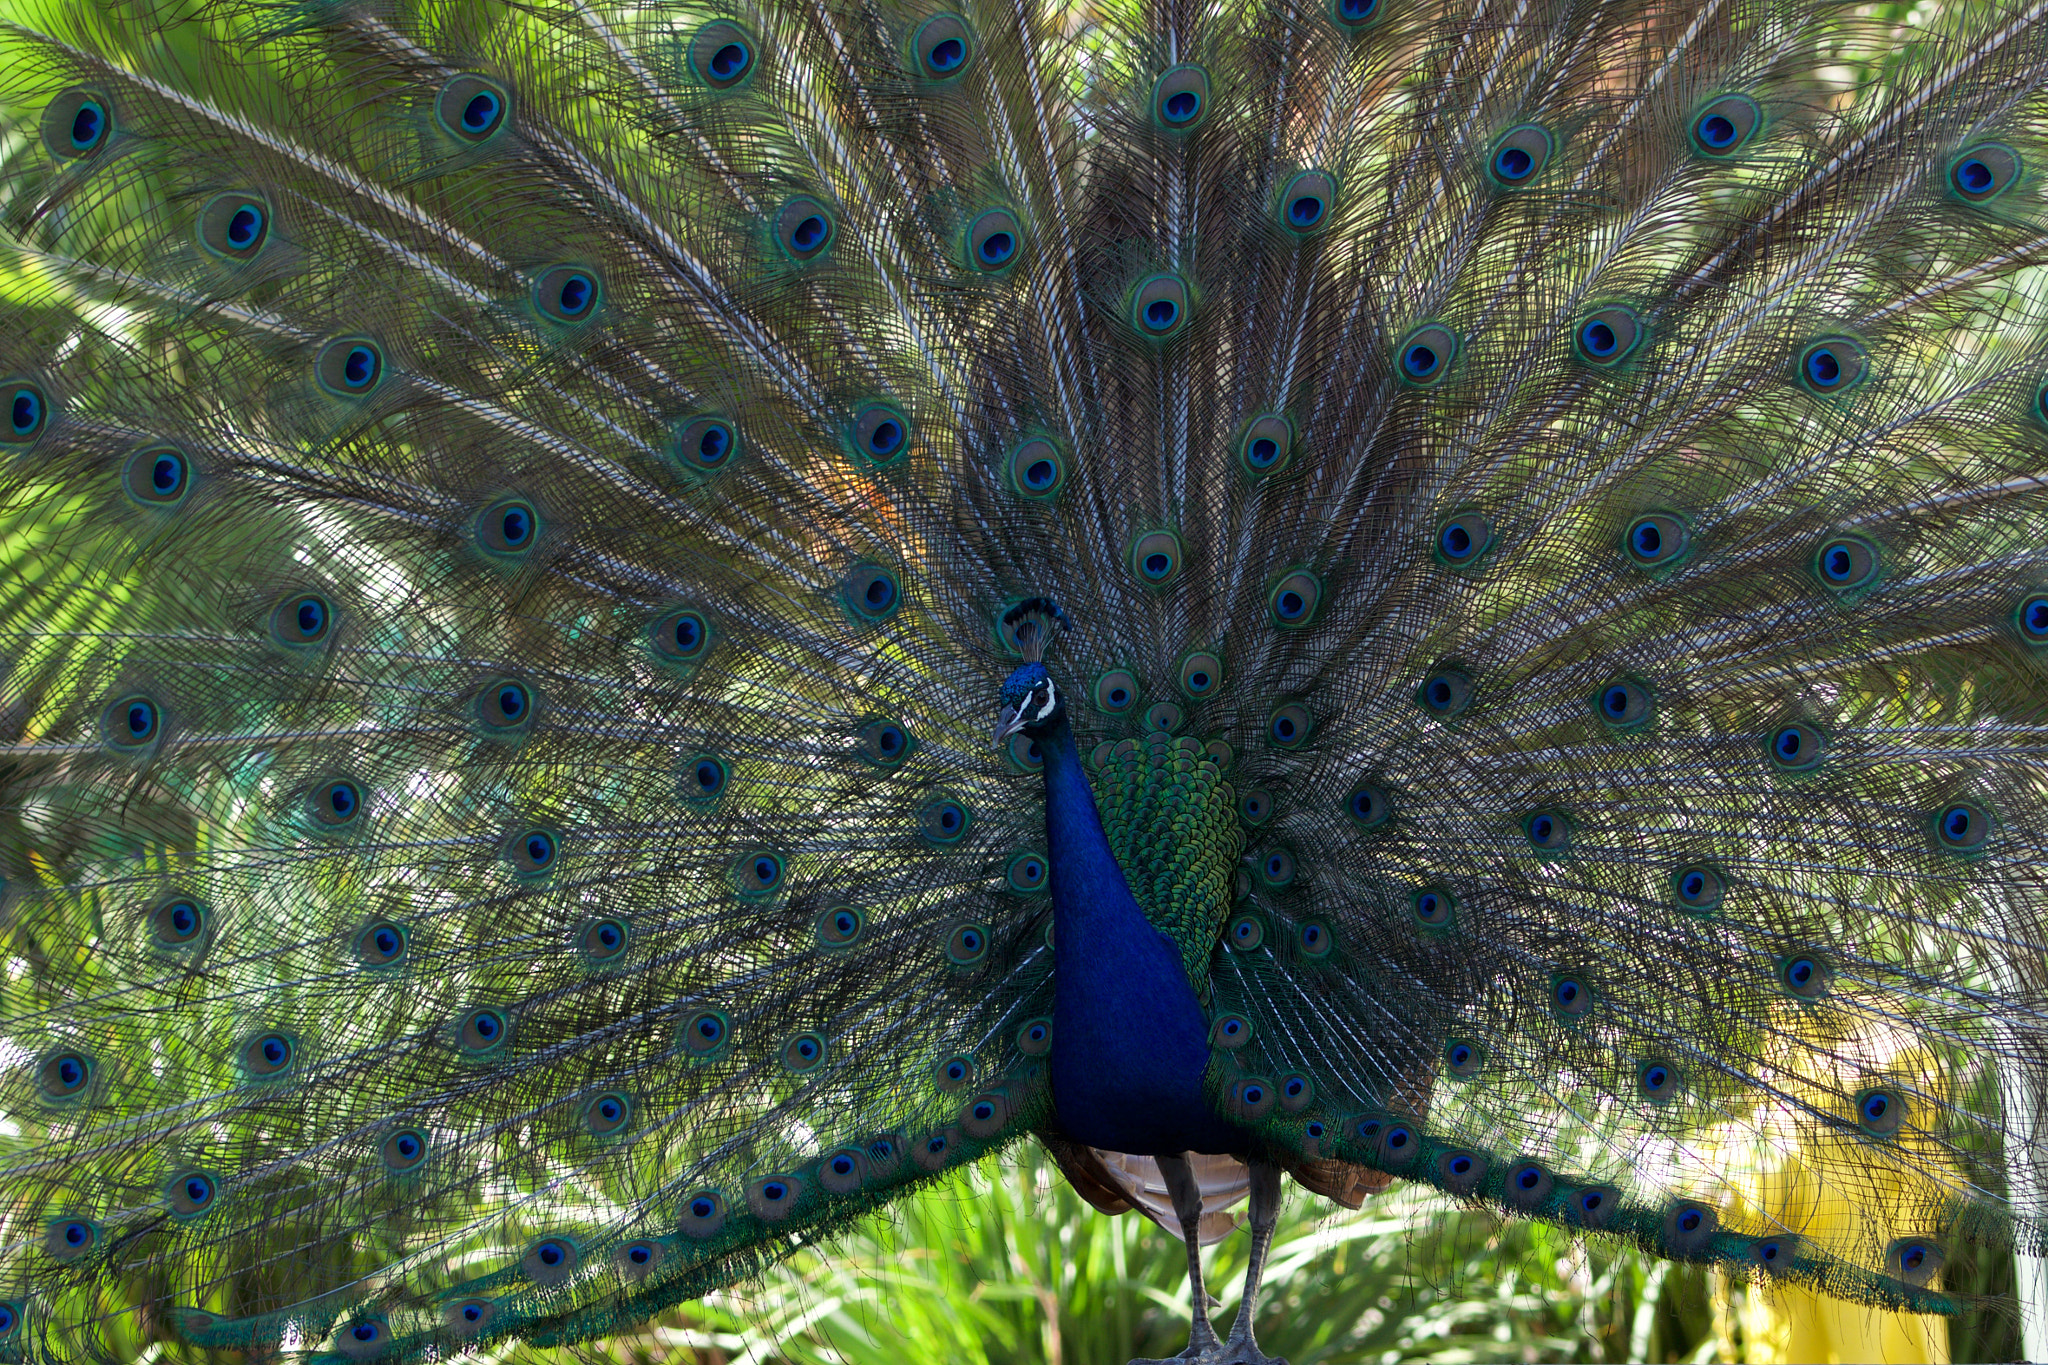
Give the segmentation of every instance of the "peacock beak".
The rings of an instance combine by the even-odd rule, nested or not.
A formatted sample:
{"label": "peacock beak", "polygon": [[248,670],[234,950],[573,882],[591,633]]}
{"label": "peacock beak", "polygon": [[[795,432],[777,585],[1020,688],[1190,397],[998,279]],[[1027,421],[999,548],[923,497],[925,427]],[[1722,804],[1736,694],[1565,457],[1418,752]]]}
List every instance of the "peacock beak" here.
{"label": "peacock beak", "polygon": [[1023,728],[1025,721],[1022,705],[1018,706],[1004,706],[999,709],[993,742],[994,747],[999,748],[1014,734]]}

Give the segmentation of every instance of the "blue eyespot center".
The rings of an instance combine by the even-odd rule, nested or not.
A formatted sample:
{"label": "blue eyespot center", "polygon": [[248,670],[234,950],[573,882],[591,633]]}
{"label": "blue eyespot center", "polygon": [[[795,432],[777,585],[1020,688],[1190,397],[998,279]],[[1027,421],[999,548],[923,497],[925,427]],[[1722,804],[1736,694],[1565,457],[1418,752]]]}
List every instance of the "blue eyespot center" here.
{"label": "blue eyespot center", "polygon": [[476,134],[489,130],[496,122],[502,106],[496,95],[488,91],[480,91],[465,104],[461,120],[465,130]]}
{"label": "blue eyespot center", "polygon": [[746,46],[736,42],[730,42],[720,46],[712,55],[707,66],[711,74],[720,81],[729,82],[737,79],[749,67],[751,56]]}
{"label": "blue eyespot center", "polygon": [[1404,355],[1404,367],[1411,377],[1422,378],[1434,373],[1440,363],[1435,349],[1419,343],[1409,347]]}
{"label": "blue eyespot center", "polygon": [[1169,95],[1163,104],[1163,113],[1168,122],[1176,124],[1186,124],[1195,117],[1200,107],[1200,95],[1192,90],[1182,90]]}
{"label": "blue eyespot center", "polygon": [[933,69],[942,72],[949,72],[960,66],[965,59],[966,51],[964,44],[958,38],[946,38],[935,44],[928,53],[927,60]]}
{"label": "blue eyespot center", "polygon": [[1509,146],[1501,149],[1496,159],[1495,168],[1498,175],[1504,180],[1519,181],[1527,177],[1534,168],[1534,159],[1527,150],[1514,146]]}
{"label": "blue eyespot center", "polygon": [[1700,141],[1710,148],[1724,149],[1732,145],[1738,136],[1738,129],[1732,121],[1724,115],[1710,114],[1700,120],[1697,130]]}

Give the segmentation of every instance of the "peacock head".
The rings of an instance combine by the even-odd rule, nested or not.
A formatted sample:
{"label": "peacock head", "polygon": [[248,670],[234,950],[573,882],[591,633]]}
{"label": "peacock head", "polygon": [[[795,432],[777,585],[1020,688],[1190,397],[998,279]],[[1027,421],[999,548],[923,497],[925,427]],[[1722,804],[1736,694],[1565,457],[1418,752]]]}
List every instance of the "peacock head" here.
{"label": "peacock head", "polygon": [[1017,604],[1002,616],[1002,632],[1013,639],[1026,661],[1009,675],[1001,688],[994,743],[999,747],[1019,731],[1034,739],[1045,737],[1064,714],[1064,704],[1043,658],[1058,626],[1067,623],[1064,614],[1053,599],[1038,596]]}

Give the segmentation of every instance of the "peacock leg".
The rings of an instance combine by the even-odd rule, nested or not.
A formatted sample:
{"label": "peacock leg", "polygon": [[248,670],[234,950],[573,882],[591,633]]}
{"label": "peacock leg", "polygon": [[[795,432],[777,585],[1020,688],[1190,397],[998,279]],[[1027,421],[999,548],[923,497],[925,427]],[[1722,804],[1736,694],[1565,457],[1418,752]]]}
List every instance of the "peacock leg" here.
{"label": "peacock leg", "polygon": [[1287,1365],[1283,1359],[1268,1357],[1259,1352],[1254,1339],[1254,1321],[1263,1270],[1277,1222],[1281,1199],[1281,1172],[1279,1167],[1255,1159],[1249,1162],[1250,1190],[1249,1220],[1252,1243],[1239,1313],[1217,1365]]}
{"label": "peacock leg", "polygon": [[[1222,1345],[1215,1335],[1207,1314],[1208,1297],[1204,1287],[1201,1267],[1199,1226],[1202,1207],[1200,1187],[1185,1156],[1161,1156],[1156,1158],[1180,1222],[1188,1257],[1192,1313],[1189,1348],[1172,1360],[1208,1362],[1220,1362]],[[1133,1359],[1128,1365],[1169,1365],[1169,1361],[1157,1359]]]}
{"label": "peacock leg", "polygon": [[[1207,1317],[1208,1296],[1203,1284],[1200,1256],[1199,1222],[1202,1209],[1200,1189],[1189,1164],[1183,1157],[1158,1157],[1157,1161],[1181,1222],[1188,1253],[1193,1319],[1188,1349],[1172,1360],[1207,1365],[1286,1365],[1286,1361],[1260,1354],[1253,1339],[1252,1321],[1263,1265],[1277,1221],[1281,1185],[1279,1168],[1255,1161],[1251,1163],[1251,1227],[1253,1243],[1243,1303],[1238,1320],[1227,1341],[1217,1339]],[[1128,1365],[1171,1365],[1163,1360],[1133,1360]]]}

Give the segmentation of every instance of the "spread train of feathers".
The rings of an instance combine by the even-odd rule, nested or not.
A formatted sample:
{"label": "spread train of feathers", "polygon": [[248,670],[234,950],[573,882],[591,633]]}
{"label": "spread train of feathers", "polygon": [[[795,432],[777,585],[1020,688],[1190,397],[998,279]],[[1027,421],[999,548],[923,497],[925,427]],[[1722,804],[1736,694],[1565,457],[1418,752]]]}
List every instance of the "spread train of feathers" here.
{"label": "spread train of feathers", "polygon": [[[648,7],[608,0],[34,0],[0,19],[0,1150],[0,1361],[111,1359],[119,1340],[375,1361],[597,1339],[738,1278],[978,1156],[1037,1133],[1098,1205],[1170,1213],[1143,1161],[1087,1152],[1052,1097],[1060,1051],[1047,755],[1028,732],[988,742],[1003,676],[1042,655],[1129,893],[1172,943],[1212,1031],[1203,1094],[1236,1150],[1351,1204],[1393,1176],[1748,1275],[1915,1311],[1957,1312],[1943,1265],[2042,1246],[2048,800],[2048,4],[1985,6],[1891,35],[1841,5],[1735,0],[1104,0],[733,0]],[[1796,1153],[1816,1196],[1772,1210],[1736,1198],[1759,1153]]]}

